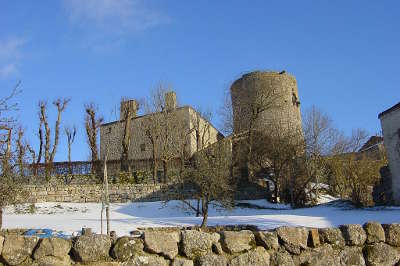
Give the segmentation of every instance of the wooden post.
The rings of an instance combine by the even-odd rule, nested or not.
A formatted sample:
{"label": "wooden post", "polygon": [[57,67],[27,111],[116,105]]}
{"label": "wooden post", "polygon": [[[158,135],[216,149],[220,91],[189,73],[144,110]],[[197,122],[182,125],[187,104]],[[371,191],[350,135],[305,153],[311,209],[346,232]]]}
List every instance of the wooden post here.
{"label": "wooden post", "polygon": [[109,212],[109,197],[108,184],[107,165],[107,155],[105,156],[104,165],[104,203],[106,211],[106,225],[107,235],[110,235],[110,231]]}

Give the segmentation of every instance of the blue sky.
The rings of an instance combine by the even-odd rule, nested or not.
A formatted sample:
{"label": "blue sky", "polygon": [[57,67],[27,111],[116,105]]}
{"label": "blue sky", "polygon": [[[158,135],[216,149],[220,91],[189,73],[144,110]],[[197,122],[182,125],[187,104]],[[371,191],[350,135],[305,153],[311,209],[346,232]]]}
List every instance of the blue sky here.
{"label": "blue sky", "polygon": [[[237,77],[246,72],[254,70],[285,70],[297,76],[302,112],[314,104],[330,115],[338,127],[348,132],[353,128],[365,128],[372,134],[381,131],[377,114],[400,101],[399,85],[400,81],[400,33],[400,1],[266,1],[258,0],[248,1],[118,0],[10,1],[0,0],[0,97],[9,91],[18,80],[22,81],[22,92],[17,99],[20,104],[19,120],[26,130],[28,139],[35,147],[37,126],[37,102],[41,99],[46,99],[50,102],[59,96],[72,98],[63,118],[64,124],[75,124],[78,128],[78,136],[72,151],[73,159],[86,160],[89,154],[85,139],[83,124],[83,104],[92,101],[96,103],[107,121],[113,120],[111,113],[122,96],[142,98],[148,95],[149,90],[161,82],[172,85],[177,92],[181,103],[217,110],[222,102],[224,92]],[[63,135],[56,160],[66,160],[65,136]],[[218,125],[217,114],[213,122]]]}

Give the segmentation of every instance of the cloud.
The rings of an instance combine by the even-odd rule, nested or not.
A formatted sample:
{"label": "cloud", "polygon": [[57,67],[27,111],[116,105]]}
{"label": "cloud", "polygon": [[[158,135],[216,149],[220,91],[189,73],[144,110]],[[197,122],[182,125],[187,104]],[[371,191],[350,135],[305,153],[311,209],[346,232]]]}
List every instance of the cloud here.
{"label": "cloud", "polygon": [[17,71],[16,64],[12,63],[1,66],[0,67],[0,76],[1,78],[5,78],[11,76],[11,75],[16,73]]}
{"label": "cloud", "polygon": [[144,5],[144,1],[140,0],[64,0],[64,8],[70,20],[73,24],[93,33],[98,30],[102,31],[101,34],[107,34],[117,36],[125,35],[134,31],[145,30],[168,21],[167,16],[156,10],[149,8]]}
{"label": "cloud", "polygon": [[10,37],[3,40],[0,39],[0,78],[6,78],[17,73],[18,71],[18,66],[22,57],[21,48],[26,42],[24,39],[15,37]]}

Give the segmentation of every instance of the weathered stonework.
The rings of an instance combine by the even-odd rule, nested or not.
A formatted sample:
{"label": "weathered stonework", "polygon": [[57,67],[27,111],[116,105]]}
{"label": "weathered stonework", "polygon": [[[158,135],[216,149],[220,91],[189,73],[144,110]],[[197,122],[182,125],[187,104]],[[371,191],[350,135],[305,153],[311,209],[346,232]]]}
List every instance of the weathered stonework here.
{"label": "weathered stonework", "polygon": [[250,73],[245,74],[239,79],[234,82],[231,87],[232,102],[234,122],[234,133],[238,134],[249,129],[249,124],[251,120],[252,108],[268,106],[268,110],[261,110],[259,115],[253,126],[257,129],[262,130],[268,129],[271,122],[277,122],[282,125],[288,127],[288,130],[301,130],[302,127],[301,122],[300,103],[298,94],[297,83],[295,77],[287,73],[254,71]]}
{"label": "weathered stonework", "polygon": [[[96,266],[149,265],[163,265],[182,266],[205,265],[237,266],[258,265],[284,266],[305,265],[335,266],[350,265],[400,265],[400,250],[395,245],[400,242],[400,235],[395,233],[396,224],[393,226],[385,225],[385,229],[390,228],[390,237],[383,241],[376,243],[376,238],[371,238],[375,243],[371,244],[359,242],[359,246],[355,246],[353,241],[348,241],[346,246],[345,241],[349,236],[342,237],[342,233],[351,234],[351,239],[364,239],[366,233],[362,226],[347,226],[347,230],[319,230],[322,243],[316,248],[312,242],[304,242],[309,232],[315,231],[311,228],[304,228],[284,227],[271,231],[229,231],[203,232],[195,230],[175,229],[152,229],[144,230],[142,237],[136,238],[123,236],[112,243],[109,237],[102,235],[87,235],[76,237],[70,241],[56,238],[38,240],[37,238],[25,237],[12,233],[5,232],[4,248],[0,252],[0,261],[6,265],[89,265]],[[219,252],[211,247],[217,244],[230,247],[231,252]],[[379,223],[369,223],[363,226],[367,228],[372,224],[374,228],[379,228]],[[285,251],[289,247],[293,252]],[[278,235],[280,242],[275,241]],[[253,240],[257,235],[257,241]]]}
{"label": "weathered stonework", "polygon": [[[30,193],[27,202],[37,203],[38,202],[78,202],[82,203],[87,202],[101,202],[101,198],[103,187],[101,184],[87,184],[87,185],[39,186],[25,186],[25,189]],[[173,184],[132,184],[134,185],[126,184],[110,184],[109,186],[110,202],[117,202],[140,201],[161,201],[170,198],[176,197],[177,193]],[[185,193],[186,197],[191,195],[192,190],[189,187]]]}
{"label": "weathered stonework", "polygon": [[[152,157],[152,145],[149,138],[146,134],[147,128],[151,127],[151,123],[162,123],[165,121],[164,114],[160,113],[134,117],[131,122],[131,127],[129,131],[132,139],[136,140],[130,142],[129,153],[129,160],[150,160]],[[114,122],[103,124],[100,128],[100,155],[103,159],[106,153],[109,160],[117,160],[121,159],[122,149],[122,142],[124,127],[124,121],[119,120]],[[197,117],[197,111],[188,105],[171,110],[166,116],[175,125],[168,125],[176,130],[171,138],[176,140],[177,144],[183,133],[188,132],[192,129]],[[205,137],[206,142],[205,147],[218,141],[220,134],[216,128],[210,125]],[[197,151],[195,131],[187,137],[187,154],[191,156]],[[200,130],[206,127],[206,121],[200,117]],[[161,137],[155,149],[159,152],[162,146]],[[156,154],[158,159],[160,154]]]}
{"label": "weathered stonework", "polygon": [[[29,203],[50,202],[74,202],[78,203],[93,202],[101,202],[101,198],[103,187],[101,184],[60,185],[55,185],[49,184],[47,185],[25,185],[24,188],[28,193],[28,197],[25,201]],[[186,187],[185,192],[179,191],[180,194],[177,193],[176,186],[172,183],[165,184],[109,184],[110,202],[125,202],[134,201],[138,202],[149,201],[162,201],[166,199],[178,199],[182,197],[182,195],[186,198],[190,198],[194,191],[191,187]],[[265,189],[260,188],[256,185],[252,186],[249,185],[244,188],[239,188],[235,194],[235,199],[239,200],[250,199],[265,199],[267,196]]]}

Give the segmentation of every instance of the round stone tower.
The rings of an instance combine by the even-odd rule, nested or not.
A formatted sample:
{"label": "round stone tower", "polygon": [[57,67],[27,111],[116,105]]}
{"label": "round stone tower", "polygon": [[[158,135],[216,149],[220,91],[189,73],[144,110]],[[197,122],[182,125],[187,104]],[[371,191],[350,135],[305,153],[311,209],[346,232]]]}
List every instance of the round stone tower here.
{"label": "round stone tower", "polygon": [[255,130],[267,130],[273,123],[277,123],[281,127],[290,130],[301,130],[302,126],[300,108],[300,103],[298,94],[297,83],[295,77],[289,74],[284,71],[280,72],[274,72],[270,71],[266,72],[256,71],[244,75],[233,83],[231,87],[231,94],[233,111],[234,133],[237,134],[245,132],[251,128]]}

